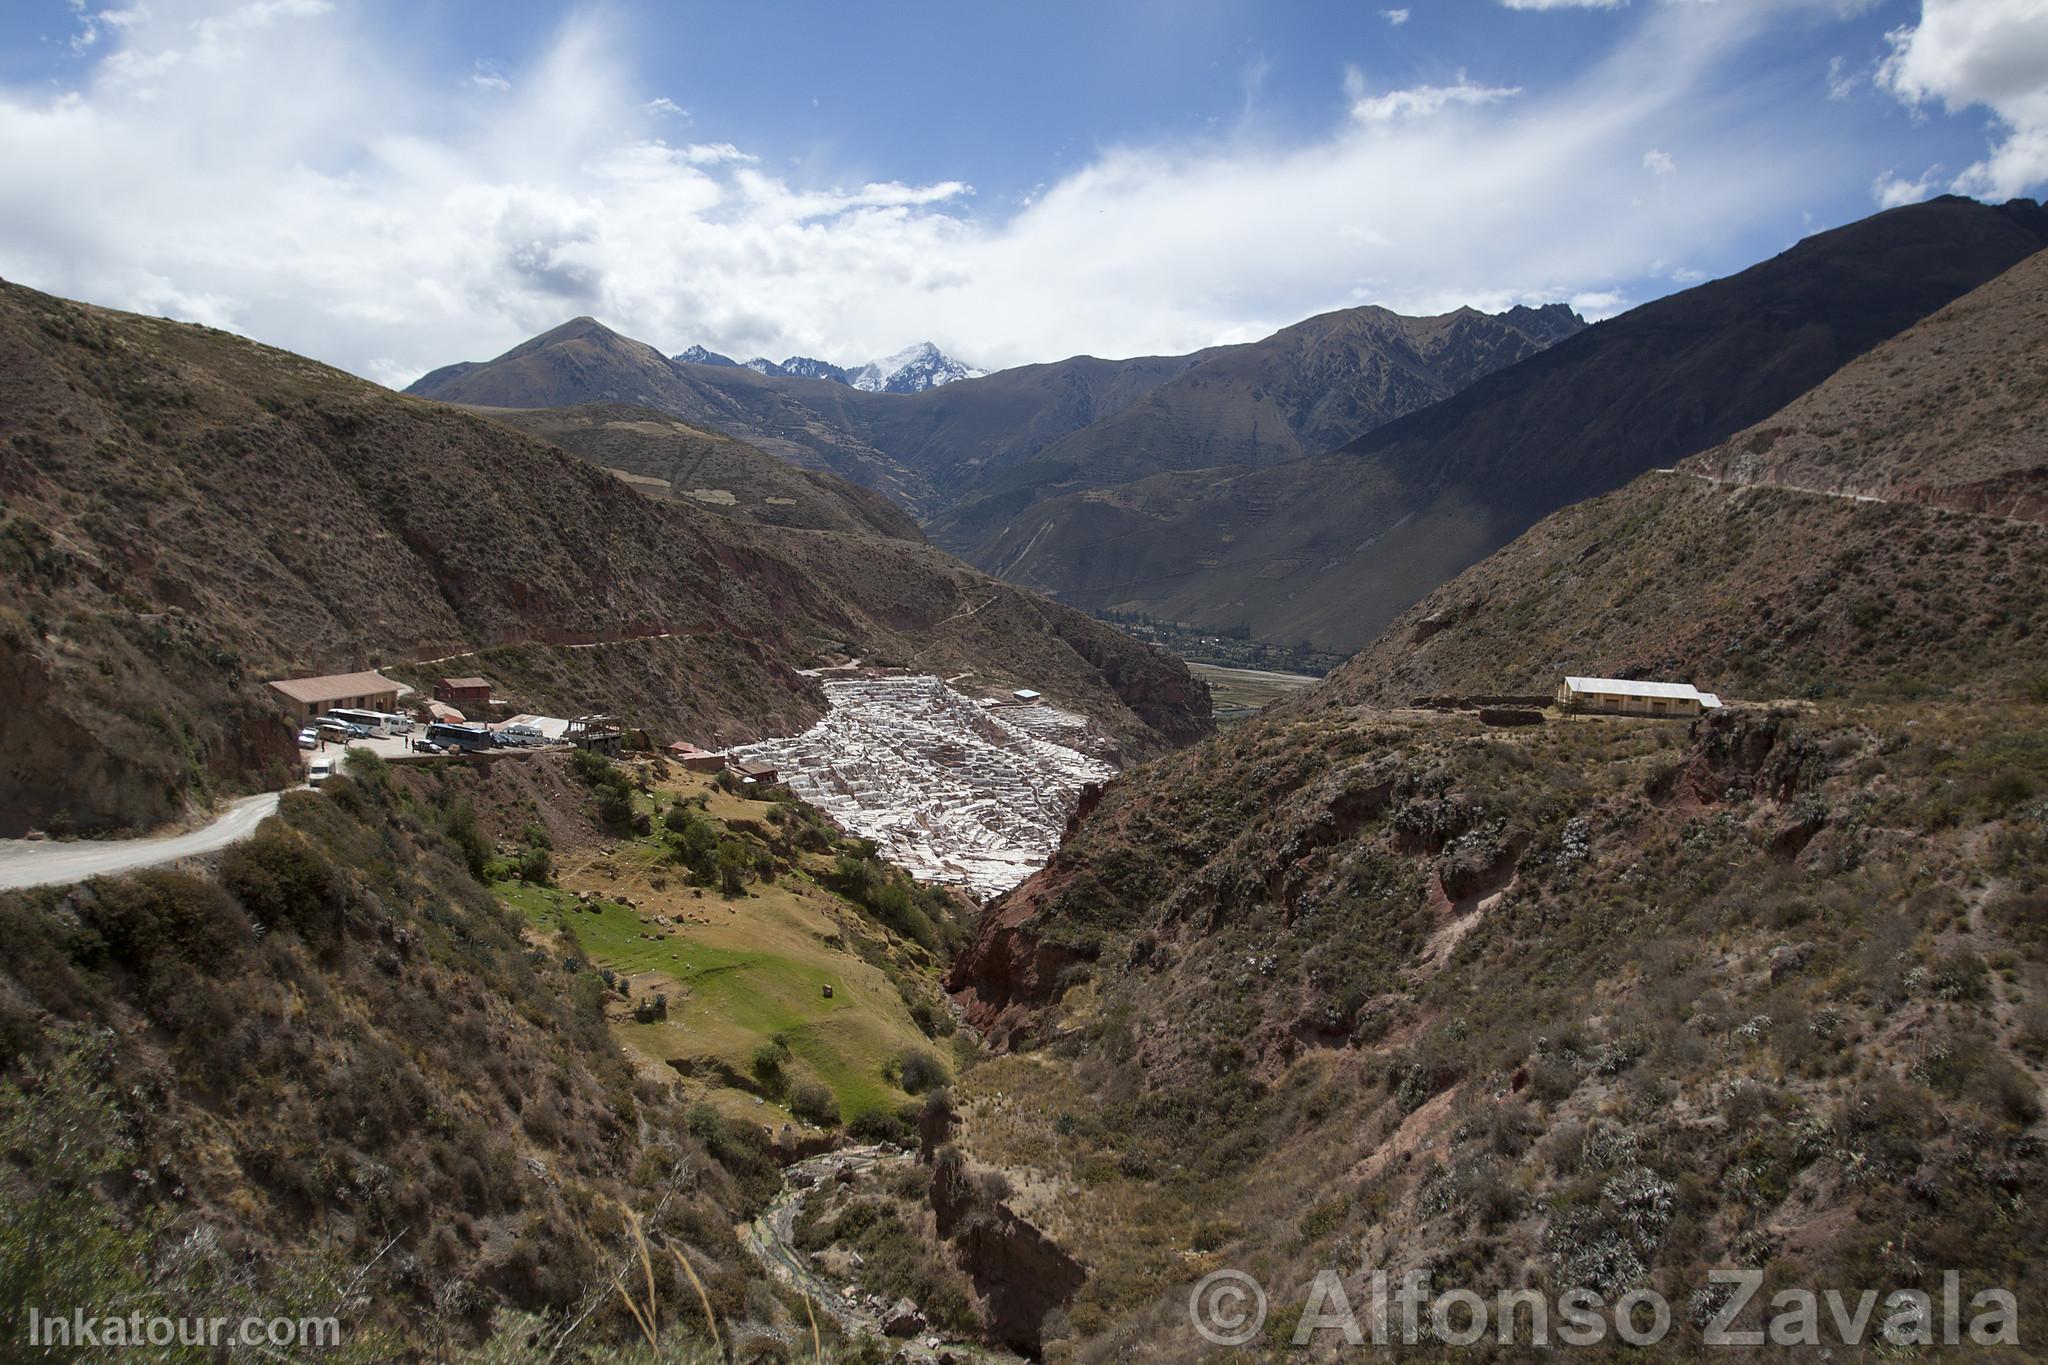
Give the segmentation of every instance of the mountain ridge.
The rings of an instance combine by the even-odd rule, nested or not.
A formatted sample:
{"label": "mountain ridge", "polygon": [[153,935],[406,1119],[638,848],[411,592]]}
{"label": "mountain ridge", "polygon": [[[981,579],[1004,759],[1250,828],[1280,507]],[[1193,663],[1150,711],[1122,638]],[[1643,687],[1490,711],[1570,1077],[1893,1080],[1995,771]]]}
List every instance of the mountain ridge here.
{"label": "mountain ridge", "polygon": [[1157,474],[1116,488],[1060,496],[973,549],[974,563],[1089,610],[1134,610],[1199,627],[1255,624],[1263,639],[1359,649],[1411,604],[1551,511],[1691,453],[1761,419],[1859,354],[2038,250],[2048,238],[2048,216],[2029,200],[1997,208],[1951,197],[1888,212],[1806,239],[1776,258],[1609,319],[1329,453],[1269,467]]}

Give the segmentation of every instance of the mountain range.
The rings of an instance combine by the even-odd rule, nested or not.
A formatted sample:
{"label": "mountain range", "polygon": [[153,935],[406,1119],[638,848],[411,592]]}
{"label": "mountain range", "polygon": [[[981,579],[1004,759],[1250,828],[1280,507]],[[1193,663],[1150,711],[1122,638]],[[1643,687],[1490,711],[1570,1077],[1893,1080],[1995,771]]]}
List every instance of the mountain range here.
{"label": "mountain range", "polygon": [[1119,608],[1211,628],[1246,624],[1265,639],[1309,642],[1346,653],[1361,647],[1418,598],[1551,512],[1720,441],[1770,413],[1866,350],[2039,249],[2048,238],[2048,215],[2027,200],[2000,208],[1948,198],[1897,210],[1806,239],[1772,260],[1615,316],[1337,449],[1269,467],[1206,468],[1074,491],[1015,511],[971,544],[953,533],[954,519],[931,522],[932,537],[992,572],[1089,609]]}
{"label": "mountain range", "polygon": [[990,522],[1046,493],[1231,459],[1264,465],[1330,447],[1453,392],[1473,378],[1528,356],[1584,325],[1568,309],[1557,305],[1490,316],[1466,309],[1435,318],[1407,319],[1374,306],[1322,315],[1257,342],[1174,356],[1109,361],[1086,357],[928,383],[956,366],[930,346],[916,347],[834,385],[790,376],[784,366],[740,364],[700,348],[670,359],[585,317],[533,338],[492,361],[446,366],[415,381],[408,393],[488,407],[559,407],[606,400],[638,403],[881,490],[922,518],[945,517],[940,538],[964,549]]}
{"label": "mountain range", "polygon": [[1373,306],[1320,315],[1250,344],[1117,362],[1078,357],[896,395],[755,372],[743,366],[670,362],[584,318],[487,363],[438,370],[412,386],[415,393],[495,406],[552,406],[602,400],[638,402],[882,491],[915,515],[932,541],[990,573],[1093,612],[1122,612],[1341,654],[1358,649],[1422,596],[1551,512],[1714,444],[1771,412],[1860,354],[2037,250],[2048,237],[2048,215],[2028,200],[1995,207],[1951,197],[1894,210],[1803,240],[1775,258],[1588,326],[1563,305],[1409,319]]}
{"label": "mountain range", "polygon": [[[871,496],[792,470],[788,506],[770,506],[771,457],[619,409],[510,416],[594,456],[682,478],[684,497],[653,498],[555,445],[480,413],[397,395],[334,370],[216,331],[76,304],[6,284],[0,296],[0,704],[0,829],[110,830],[162,822],[205,793],[279,785],[293,756],[262,679],[385,666],[418,683],[431,662],[458,659],[536,709],[568,715],[610,709],[654,730],[717,743],[797,731],[823,712],[822,693],[796,670],[854,655],[1034,688],[1096,719],[1133,754],[1187,741],[1208,727],[1207,697],[1179,663],[1071,610],[989,579],[921,541],[900,516]],[[671,374],[666,358],[583,329],[584,342],[526,351],[527,373],[574,376],[573,357],[639,360],[654,378]],[[825,530],[771,523],[813,517]]]}

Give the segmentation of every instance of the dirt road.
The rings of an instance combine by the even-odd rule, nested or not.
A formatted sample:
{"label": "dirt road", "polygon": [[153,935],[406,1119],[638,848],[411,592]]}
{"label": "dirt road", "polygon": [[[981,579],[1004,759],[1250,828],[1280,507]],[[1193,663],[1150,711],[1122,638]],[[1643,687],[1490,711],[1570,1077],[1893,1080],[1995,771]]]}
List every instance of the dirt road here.
{"label": "dirt road", "polygon": [[277,807],[281,793],[272,792],[245,798],[230,805],[216,820],[200,829],[173,836],[124,840],[67,842],[10,840],[0,841],[0,890],[82,881],[95,876],[116,874],[160,865],[220,850],[249,836]]}

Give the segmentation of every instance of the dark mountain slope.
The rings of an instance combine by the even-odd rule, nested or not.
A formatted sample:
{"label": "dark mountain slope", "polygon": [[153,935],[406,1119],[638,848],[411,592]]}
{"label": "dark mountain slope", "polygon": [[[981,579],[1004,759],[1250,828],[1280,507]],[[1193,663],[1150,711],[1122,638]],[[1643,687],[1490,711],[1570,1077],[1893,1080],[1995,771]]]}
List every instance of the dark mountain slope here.
{"label": "dark mountain slope", "polygon": [[746,525],[684,503],[649,500],[589,463],[472,412],[399,396],[300,358],[210,330],[89,308],[10,286],[0,293],[0,498],[0,829],[64,819],[77,829],[135,825],[166,819],[197,791],[281,779],[289,743],[260,684],[267,677],[434,659],[490,648],[499,682],[538,708],[615,709],[654,729],[725,741],[800,726],[820,712],[816,687],[792,670],[845,652],[1028,684],[1098,717],[1136,752],[1194,738],[1207,726],[1206,696],[1177,662],[1070,611],[990,580],[928,546],[879,536]]}
{"label": "dark mountain slope", "polygon": [[1311,318],[1257,342],[1202,352],[1186,370],[1127,407],[1047,446],[1034,463],[993,487],[987,500],[969,503],[933,522],[933,537],[975,562],[984,562],[1010,519],[1034,515],[1020,493],[1036,501],[1069,489],[1103,489],[1161,472],[1229,465],[1265,466],[1331,450],[1394,418],[1442,400],[1487,374],[1523,359],[1585,326],[1567,307],[1555,305],[1490,316],[1468,308],[1437,317],[1409,318],[1378,307],[1355,308]]}
{"label": "dark mountain slope", "polygon": [[912,510],[928,504],[931,492],[924,480],[845,429],[824,423],[813,410],[785,392],[791,386],[828,388],[825,381],[775,379],[740,366],[673,362],[653,347],[623,336],[586,316],[534,337],[488,362],[461,362],[428,373],[405,390],[408,394],[487,408],[560,408],[592,403],[626,403],[651,408],[741,440],[799,465],[832,472],[879,491]]}
{"label": "dark mountain slope", "polygon": [[1946,199],[1889,212],[1809,239],[1770,261],[1603,322],[1444,401],[1379,429],[1339,452],[1252,472],[1225,471],[1166,476],[1112,491],[1064,497],[1018,519],[976,559],[1004,576],[1089,608],[1122,607],[1201,625],[1250,624],[1265,638],[1356,649],[1418,598],[1550,512],[1712,444],[1773,412],[1856,355],[2035,252],[2048,237],[2048,216],[2027,200],[2000,208]]}
{"label": "dark mountain slope", "polygon": [[941,522],[943,536],[960,548],[976,547],[1032,501],[1060,488],[1103,486],[1156,472],[1229,461],[1263,465],[1338,446],[1373,426],[1450,394],[1480,375],[1524,357],[1581,325],[1568,310],[1557,306],[1487,316],[1471,310],[1414,320],[1371,307],[1326,314],[1257,342],[1182,355],[1111,361],[1082,356],[953,382],[912,394],[866,392],[838,383],[667,357],[585,318],[552,330],[487,363],[450,366],[421,378],[407,392],[483,407],[547,407],[603,401],[638,403],[748,442],[798,464],[834,471],[887,494],[923,516],[960,508]]}
{"label": "dark mountain slope", "polygon": [[1817,695],[1842,690],[2027,692],[2048,670],[2048,293],[2048,253],[2039,253],[1868,353],[1763,422],[1665,472],[1554,515],[1418,603],[1320,689],[1321,704],[1401,704],[1415,694],[1548,690],[1565,673],[1680,676],[1739,695]]}
{"label": "dark mountain slope", "polygon": [[637,405],[598,403],[565,408],[515,409],[482,408],[478,411],[628,478],[638,491],[652,496],[682,498],[736,519],[798,529],[858,531],[921,542],[925,538],[908,514],[877,492],[828,473],[798,467],[725,435],[691,427],[661,412]]}

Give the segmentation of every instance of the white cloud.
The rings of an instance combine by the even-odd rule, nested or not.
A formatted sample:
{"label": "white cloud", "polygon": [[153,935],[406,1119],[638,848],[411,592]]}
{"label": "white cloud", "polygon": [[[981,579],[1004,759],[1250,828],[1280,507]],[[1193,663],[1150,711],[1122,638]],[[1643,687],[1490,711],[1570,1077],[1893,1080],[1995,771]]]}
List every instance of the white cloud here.
{"label": "white cloud", "polygon": [[1499,0],[1503,6],[1510,9],[1530,11],[1540,11],[1564,9],[1614,9],[1626,5],[1629,0]]}
{"label": "white cloud", "polygon": [[660,96],[641,104],[642,111],[655,116],[690,118],[689,111],[666,96]]}
{"label": "white cloud", "polygon": [[1643,154],[1642,161],[1644,168],[1661,178],[1668,177],[1676,172],[1676,164],[1674,158],[1667,152],[1653,148]]}
{"label": "white cloud", "polygon": [[497,63],[484,59],[480,59],[475,62],[470,79],[472,85],[480,89],[498,93],[509,92],[512,88],[509,79],[504,76]]}
{"label": "white cloud", "polygon": [[1422,86],[1371,95],[1366,93],[1363,75],[1353,68],[1346,72],[1346,89],[1351,101],[1351,117],[1361,124],[1374,125],[1412,118],[1426,118],[1454,105],[1477,106],[1505,100],[1521,93],[1520,87],[1489,87],[1472,83],[1461,71],[1454,86]]}
{"label": "white cloud", "polygon": [[1380,10],[1381,16],[1392,26],[1397,27],[1406,24],[1411,16],[1411,11],[1407,8],[1392,8]]}
{"label": "white cloud", "polygon": [[2020,195],[2048,182],[2048,7],[2039,0],[1925,0],[1919,22],[1889,32],[1890,53],[1877,69],[1877,83],[1911,107],[1937,102],[1953,114],[1979,105],[1992,111],[1997,124],[1988,156],[1959,172],[1951,184],[1958,192],[2002,198]]}
{"label": "white cloud", "polygon": [[1923,201],[1941,192],[1942,167],[1936,164],[1915,180],[1906,180],[1890,170],[1883,173],[1872,183],[1872,195],[1880,206],[1887,209]]}
{"label": "white cloud", "polygon": [[1862,80],[1858,74],[1848,70],[1845,58],[1838,55],[1830,58],[1826,79],[1828,98],[1835,101],[1847,100],[1853,93]]}
{"label": "white cloud", "polygon": [[[977,198],[965,180],[833,179],[821,154],[772,170],[746,142],[650,138],[656,96],[633,75],[630,38],[593,11],[568,21],[539,54],[498,71],[510,88],[481,100],[468,82],[408,66],[356,6],[151,0],[149,17],[103,35],[75,91],[0,86],[0,275],[69,296],[221,325],[399,384],[443,362],[486,357],[581,312],[673,352],[697,341],[728,353],[862,358],[923,337],[989,365],[1088,353],[1169,353],[1268,331],[1351,298],[1416,312],[1566,298],[1611,312],[1665,260],[1716,260],[1740,234],[1784,230],[1841,161],[1836,146],[1783,140],[1769,82],[1752,91],[1744,58],[1769,21],[1753,4],[1644,6],[1607,56],[1555,89],[1519,94],[1471,79],[1349,98],[1366,110],[1287,145],[1257,127],[1212,139],[1109,146],[1019,204]],[[1685,146],[1688,171],[1642,196],[1642,148]],[[1697,137],[1702,98],[1715,100],[1717,140]]]}

